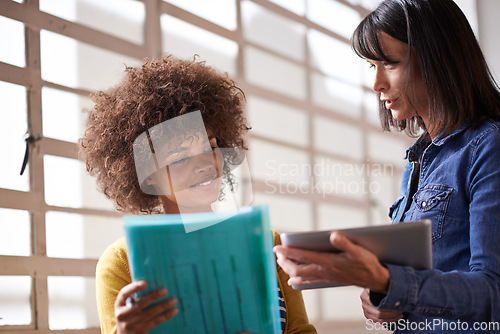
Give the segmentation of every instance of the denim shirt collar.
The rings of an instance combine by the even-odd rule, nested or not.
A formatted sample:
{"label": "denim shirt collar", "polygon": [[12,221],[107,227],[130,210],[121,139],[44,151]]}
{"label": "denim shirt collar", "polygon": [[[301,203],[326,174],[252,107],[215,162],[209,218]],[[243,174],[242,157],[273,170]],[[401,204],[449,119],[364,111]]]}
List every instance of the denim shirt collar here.
{"label": "denim shirt collar", "polygon": [[445,144],[449,139],[464,131],[464,130],[470,126],[470,123],[466,123],[456,129],[449,134],[445,136],[444,131],[437,135],[432,142],[435,146],[441,146]]}
{"label": "denim shirt collar", "polygon": [[410,162],[418,162],[420,157],[425,149],[430,143],[431,142],[430,135],[426,132],[418,138],[416,142],[406,150],[406,154],[404,159],[406,159]]}
{"label": "denim shirt collar", "polygon": [[469,127],[468,123],[464,124],[447,135],[444,135],[444,131],[439,134],[432,141],[428,132],[426,132],[418,138],[416,142],[406,150],[406,154],[404,159],[406,159],[410,162],[418,162],[424,151],[431,143],[435,146],[442,146],[451,138],[462,132]]}

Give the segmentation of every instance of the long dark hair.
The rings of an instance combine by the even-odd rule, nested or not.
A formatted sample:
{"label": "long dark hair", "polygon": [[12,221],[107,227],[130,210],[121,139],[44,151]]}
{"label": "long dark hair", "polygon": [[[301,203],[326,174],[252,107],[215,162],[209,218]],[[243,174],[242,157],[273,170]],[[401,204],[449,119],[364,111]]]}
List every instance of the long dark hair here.
{"label": "long dark hair", "polygon": [[[430,112],[430,123],[440,128],[432,130],[444,130],[446,135],[467,122],[474,128],[487,119],[500,120],[500,90],[489,69],[473,32],[464,14],[452,0],[385,0],[358,25],[351,39],[354,51],[362,58],[389,61],[381,49],[378,39],[378,33],[383,32],[400,41],[409,44],[409,57],[415,56],[427,89]],[[392,126],[400,131],[404,130],[411,135],[415,135],[420,129],[427,130],[421,118],[417,117],[400,121],[394,120],[390,112],[383,103],[379,103],[379,114],[383,129],[389,131]]]}

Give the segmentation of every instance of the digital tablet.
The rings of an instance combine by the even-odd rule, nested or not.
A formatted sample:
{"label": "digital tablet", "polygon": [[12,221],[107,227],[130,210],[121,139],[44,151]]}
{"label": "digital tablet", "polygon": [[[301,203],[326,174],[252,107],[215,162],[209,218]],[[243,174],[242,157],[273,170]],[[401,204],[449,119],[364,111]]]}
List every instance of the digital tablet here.
{"label": "digital tablet", "polygon": [[[428,220],[417,221],[388,225],[382,225],[348,229],[292,233],[282,233],[281,238],[282,244],[289,247],[299,248],[307,250],[327,252],[339,252],[339,250],[332,246],[330,242],[330,234],[335,231],[341,232],[347,236],[353,242],[373,252],[378,258],[381,263],[393,264],[406,266],[410,266],[418,270],[432,268],[432,255],[431,222]],[[293,285],[293,289],[300,290],[329,287],[344,286],[342,284],[322,283],[316,283],[314,284],[307,284]]]}

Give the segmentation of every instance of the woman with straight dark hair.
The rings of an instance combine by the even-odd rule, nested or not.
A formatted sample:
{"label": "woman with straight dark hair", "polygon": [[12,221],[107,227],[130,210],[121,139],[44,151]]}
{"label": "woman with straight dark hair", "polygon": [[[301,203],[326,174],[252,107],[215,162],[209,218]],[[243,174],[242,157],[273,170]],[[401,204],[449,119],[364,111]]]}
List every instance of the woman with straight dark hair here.
{"label": "woman with straight dark hair", "polygon": [[344,252],[337,254],[313,252],[279,246],[275,247],[279,264],[290,276],[289,284],[329,282],[352,284],[365,288],[361,296],[363,310],[369,324],[374,330],[380,322],[401,333],[500,333],[500,182],[500,91],[491,74],[472,30],[463,13],[452,0],[385,0],[360,23],[353,35],[352,44],[356,53],[368,61],[375,73],[373,89],[378,93],[380,118],[384,130],[394,129],[413,135],[422,134],[406,152],[408,163],[403,173],[399,198],[390,208],[389,215],[393,223],[428,219],[432,221],[433,270],[416,270],[410,267],[380,264],[374,254],[352,243],[342,233],[331,233],[331,244]]}

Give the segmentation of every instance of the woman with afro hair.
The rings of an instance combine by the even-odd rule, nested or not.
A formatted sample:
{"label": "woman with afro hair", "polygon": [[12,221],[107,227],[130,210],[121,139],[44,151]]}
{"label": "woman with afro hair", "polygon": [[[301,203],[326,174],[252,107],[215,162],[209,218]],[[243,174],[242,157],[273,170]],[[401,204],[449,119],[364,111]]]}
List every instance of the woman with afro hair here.
{"label": "woman with afro hair", "polygon": [[[141,182],[134,156],[134,144],[140,135],[146,133],[147,139],[151,143],[149,130],[167,121],[196,112],[201,114],[209,142],[209,154],[220,154],[219,148],[247,149],[244,137],[249,128],[244,113],[244,94],[226,74],[222,75],[202,62],[194,60],[182,60],[171,55],[158,59],[146,60],[141,67],[127,67],[125,77],[117,86],[93,94],[94,107],[88,111],[87,129],[80,141],[80,156],[85,161],[88,172],[96,177],[99,189],[114,202],[118,210],[128,214],[171,214],[199,211],[209,207],[208,203],[197,202],[194,208],[187,207],[171,192],[169,196],[162,192],[146,191],[148,180]],[[96,271],[97,303],[102,333],[146,333],[155,326],[174,317],[178,312],[175,298],[169,298],[152,306],[155,302],[168,294],[167,287],[161,288],[135,300],[134,304],[127,303],[127,299],[146,288],[147,281],[132,281],[128,261],[125,239],[121,238],[107,248],[99,260]],[[278,286],[283,333],[316,333],[315,327],[309,323],[300,291],[294,291],[287,283],[288,275],[277,265]],[[231,187],[233,183],[228,162],[232,157],[225,154],[222,170],[214,166],[218,179],[199,179],[195,185],[190,180],[190,167],[186,164],[180,168],[180,174],[186,175],[185,181],[178,177],[177,183],[184,182],[191,196],[191,201],[195,201],[196,192],[206,192],[221,187],[215,180],[224,179]],[[179,145],[179,138],[169,138],[170,147]],[[279,235],[273,231],[274,243],[280,244]],[[185,162],[182,158],[172,162],[180,167]],[[217,190],[217,196],[224,196]]]}

